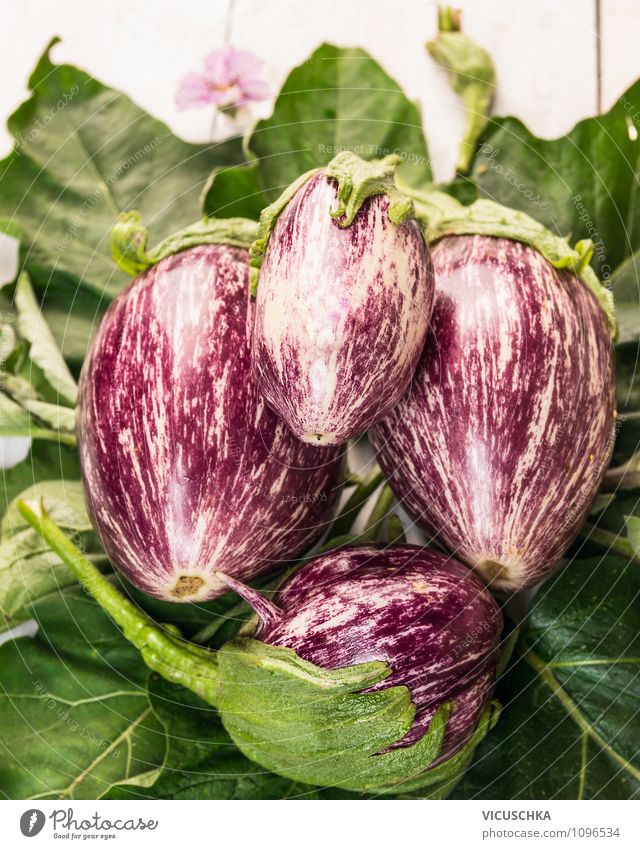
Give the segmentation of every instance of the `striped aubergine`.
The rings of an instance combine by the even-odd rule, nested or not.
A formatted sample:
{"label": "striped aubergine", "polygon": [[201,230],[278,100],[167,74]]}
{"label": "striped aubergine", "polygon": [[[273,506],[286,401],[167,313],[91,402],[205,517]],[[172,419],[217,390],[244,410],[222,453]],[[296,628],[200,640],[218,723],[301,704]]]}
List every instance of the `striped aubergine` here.
{"label": "striped aubergine", "polygon": [[281,586],[273,604],[256,591],[224,576],[220,576],[254,608],[261,620],[255,635],[261,642],[294,650],[301,658],[323,668],[336,669],[376,660],[388,663],[393,672],[369,691],[402,685],[409,689],[416,711],[410,730],[396,746],[409,746],[424,735],[439,706],[449,702],[453,705],[438,761],[460,748],[468,740],[493,692],[503,620],[500,609],[481,581],[462,564],[438,552],[412,545],[382,546],[361,545],[334,550],[307,563]]}
{"label": "striped aubergine", "polygon": [[397,224],[390,219],[390,200],[384,193],[366,198],[348,226],[331,214],[339,205],[339,186],[322,171],[301,186],[280,215],[268,242],[258,285],[253,358],[253,367],[261,393],[299,439],[317,445],[341,444],[366,430],[395,406],[409,385],[426,338],[435,293],[429,250],[417,222],[410,219]]}
{"label": "striped aubergine", "polygon": [[616,416],[611,331],[608,319],[593,294],[572,272],[556,270],[533,248],[508,239],[472,235],[443,237],[432,250],[436,280],[436,298],[430,334],[410,392],[389,416],[372,430],[371,437],[380,463],[396,495],[419,523],[437,534],[451,551],[474,569],[496,590],[513,591],[539,583],[556,565],[578,531],[597,492],[612,451]]}
{"label": "striped aubergine", "polygon": [[108,555],[132,583],[150,595],[170,601],[199,601],[216,597],[227,589],[213,574],[221,569],[244,580],[303,551],[321,535],[332,511],[342,475],[339,449],[316,450],[297,441],[260,398],[250,367],[250,339],[254,305],[248,294],[248,251],[242,248],[218,244],[202,245],[169,256],[138,277],[110,306],[92,343],[82,371],[79,390],[79,452],[90,511]]}

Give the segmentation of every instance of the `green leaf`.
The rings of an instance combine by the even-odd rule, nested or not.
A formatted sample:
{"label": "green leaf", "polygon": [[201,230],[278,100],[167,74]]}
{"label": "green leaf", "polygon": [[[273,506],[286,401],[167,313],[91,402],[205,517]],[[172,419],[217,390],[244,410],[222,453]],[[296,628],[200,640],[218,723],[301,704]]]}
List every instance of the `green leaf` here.
{"label": "green leaf", "polygon": [[504,706],[501,720],[477,750],[475,761],[456,791],[457,798],[508,799],[640,799],[640,715],[637,708],[640,701],[640,571],[637,565],[614,557],[573,562],[545,585],[533,602],[528,625],[518,646],[519,657],[500,682],[498,693]]}
{"label": "green leaf", "polygon": [[5,374],[3,380],[3,387],[6,393],[13,401],[18,403],[23,409],[41,423],[50,427],[55,430],[61,430],[72,434],[75,429],[75,410],[67,406],[61,406],[56,403],[51,403],[41,400],[33,386],[25,379],[17,375]]}
{"label": "green leaf", "polygon": [[[237,170],[220,172],[214,176],[203,200],[204,211],[209,214],[250,216],[271,202],[303,173],[326,164],[338,153],[344,150],[353,152],[365,159],[380,159],[395,152],[403,160],[397,174],[400,182],[417,188],[426,186],[432,177],[419,107],[410,101],[392,78],[364,50],[340,48],[324,43],[303,63],[291,71],[281,90],[270,118],[258,122],[247,142],[250,155],[259,161]],[[264,199],[258,200],[257,189],[265,193]]]}
{"label": "green leaf", "polygon": [[215,169],[204,188],[202,199],[202,207],[204,215],[219,217],[243,217],[258,220],[267,201],[259,181],[258,161],[254,159],[251,163],[233,167]]}
{"label": "green leaf", "polygon": [[[71,445],[75,445],[75,435],[59,431],[42,424],[35,418],[22,406],[14,402],[2,392],[0,392],[0,437],[26,436],[36,440],[44,440]],[[67,424],[67,416],[62,421]]]}
{"label": "green leaf", "polygon": [[610,282],[611,289],[614,295],[619,326],[619,343],[640,342],[640,281],[639,272],[640,252],[636,252],[617,267],[611,277]]}
{"label": "green leaf", "polygon": [[174,136],[166,126],[143,111],[124,94],[106,86],[72,65],[54,65],[46,49],[29,82],[32,95],[9,119],[9,128],[16,140],[13,152],[0,163],[0,229],[18,236],[22,242],[21,261],[42,297],[44,314],[56,313],[52,328],[66,356],[70,354],[65,326],[71,312],[73,316],[71,351],[76,362],[95,320],[127,281],[127,277],[115,268],[110,253],[110,232],[118,214],[135,207],[148,223],[153,244],[198,217],[198,197],[213,168],[244,161],[240,139],[213,144],[193,145]]}
{"label": "green leaf", "polygon": [[0,522],[0,540],[4,540],[18,531],[30,527],[17,508],[17,501],[21,499],[29,501],[42,501],[46,510],[58,525],[64,529],[80,532],[90,531],[92,527],[87,511],[82,483],[78,480],[43,480],[29,487],[13,498]]}
{"label": "green leaf", "polygon": [[0,530],[0,632],[33,617],[33,605],[40,599],[55,593],[60,589],[77,583],[75,577],[35,531],[27,525],[16,506],[18,498],[44,503],[45,508],[59,525],[71,533],[93,562],[100,567],[109,568],[108,560],[100,546],[86,511],[81,481],[42,481],[30,487],[13,500],[2,519]]}
{"label": "green leaf", "polygon": [[109,799],[147,798],[154,799],[258,799],[317,798],[319,793],[315,788],[300,784],[266,771],[243,756],[238,750],[222,726],[217,712],[193,694],[181,687],[170,684],[154,674],[150,680],[150,700],[155,713],[165,728],[168,744],[167,756],[162,773],[152,787],[143,789],[118,786],[109,793]]}
{"label": "green leaf", "polygon": [[17,328],[22,338],[30,343],[29,357],[32,362],[41,369],[49,384],[54,390],[58,398],[72,406],[77,402],[77,385],[66,364],[35,298],[28,274],[24,272],[19,276],[15,291],[15,301],[17,312]]}
{"label": "green leaf", "polygon": [[148,786],[156,779],[165,757],[166,745],[164,730],[151,708],[146,687],[148,672],[137,653],[103,611],[79,587],[37,602],[33,609],[41,629],[36,638],[11,641],[0,647],[0,794],[10,799],[96,799],[104,797],[115,784],[125,783],[136,786]]}
{"label": "green leaf", "polygon": [[26,488],[39,481],[54,479],[61,479],[66,482],[80,479],[80,472],[77,453],[73,448],[57,443],[37,440],[33,442],[30,453],[24,461],[11,469],[0,469],[0,517],[4,514],[10,501]]}
{"label": "green leaf", "polygon": [[635,250],[640,248],[640,205],[636,202],[640,140],[632,119],[640,98],[640,80],[616,101],[609,113],[580,121],[566,136],[551,140],[537,138],[518,119],[511,117],[493,119],[474,160],[471,175],[487,197],[528,213],[554,232],[576,241],[590,237],[595,245],[593,264],[601,280],[606,284],[613,271]]}

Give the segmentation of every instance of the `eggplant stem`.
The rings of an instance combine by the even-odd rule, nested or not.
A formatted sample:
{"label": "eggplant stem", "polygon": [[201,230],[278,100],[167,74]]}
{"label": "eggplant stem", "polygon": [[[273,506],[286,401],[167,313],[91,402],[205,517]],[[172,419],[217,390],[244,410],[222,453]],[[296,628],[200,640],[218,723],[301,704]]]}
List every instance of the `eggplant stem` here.
{"label": "eggplant stem", "polygon": [[376,470],[364,480],[359,482],[341,511],[331,525],[327,534],[327,538],[330,542],[332,538],[348,534],[363,505],[378,488],[384,479],[381,471],[376,466]]}
{"label": "eggplant stem", "polygon": [[388,484],[385,484],[382,489],[374,505],[368,520],[362,533],[361,538],[367,540],[375,540],[379,531],[392,507],[395,497],[393,492]]}
{"label": "eggplant stem", "polygon": [[406,543],[406,538],[403,526],[398,515],[394,513],[395,514],[390,515],[387,522],[387,539],[390,545],[401,545]]}
{"label": "eggplant stem", "polygon": [[248,604],[249,604],[259,617],[263,626],[268,626],[272,625],[281,618],[283,611],[256,589],[252,588],[230,576],[218,571],[215,574],[218,579],[228,586],[231,590],[235,592]]}
{"label": "eggplant stem", "polygon": [[108,580],[74,544],[48,515],[43,505],[19,500],[17,506],[22,516],[66,565],[84,588],[98,603],[121,629],[125,637],[139,650],[146,665],[167,680],[188,688],[210,704],[215,705],[216,681],[216,654],[199,646],[194,646],[164,630],[131,602]]}
{"label": "eggplant stem", "polygon": [[640,559],[636,554],[635,550],[631,542],[625,537],[587,523],[585,523],[579,532],[579,536],[588,541],[611,550],[620,555],[638,562]]}

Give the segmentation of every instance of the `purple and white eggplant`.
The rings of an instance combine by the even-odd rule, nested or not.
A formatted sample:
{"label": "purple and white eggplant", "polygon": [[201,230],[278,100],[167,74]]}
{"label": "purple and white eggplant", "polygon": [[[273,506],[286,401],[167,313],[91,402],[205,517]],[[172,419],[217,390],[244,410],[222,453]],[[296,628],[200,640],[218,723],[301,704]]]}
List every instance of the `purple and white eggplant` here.
{"label": "purple and white eggplant", "polygon": [[406,748],[424,736],[440,706],[451,702],[452,708],[438,761],[458,750],[470,737],[493,692],[503,618],[497,604],[480,580],[459,562],[435,551],[410,545],[385,547],[363,545],[332,551],[306,564],[282,585],[273,603],[256,591],[227,576],[219,576],[253,607],[261,620],[253,636],[266,644],[289,648],[306,661],[328,669],[338,669],[379,660],[388,664],[392,673],[369,690],[374,691],[401,685],[408,687],[416,714],[406,735],[394,745]]}
{"label": "purple and white eggplant", "polygon": [[395,156],[371,164],[350,153],[341,153],[324,169],[302,176],[276,203],[264,211],[255,254],[264,255],[259,274],[252,365],[262,394],[300,440],[318,445],[340,444],[364,431],[391,410],[406,391],[423,348],[433,303],[434,282],[429,252],[418,224],[412,219],[413,205],[394,188]]}
{"label": "purple and white eggplant", "polygon": [[303,783],[378,794],[417,791],[439,799],[450,793],[472,758],[477,745],[496,722],[500,707],[490,700],[495,680],[502,620],[498,605],[479,579],[453,558],[413,546],[389,547],[364,546],[335,550],[305,565],[282,585],[274,603],[222,573],[220,581],[239,592],[256,610],[262,623],[247,622],[247,631],[215,652],[187,642],[155,623],[111,584],[53,522],[40,505],[19,503],[21,513],[137,647],[147,665],[168,680],[188,688],[217,709],[226,728],[241,752],[264,768]]}
{"label": "purple and white eggplant", "polygon": [[[454,554],[474,568],[494,589],[512,591],[538,583],[553,569],[575,536],[597,492],[612,451],[616,412],[609,294],[599,289],[596,277],[573,253],[568,254],[575,271],[561,269],[571,263],[557,258],[558,269],[536,249],[513,239],[474,235],[444,236],[432,249],[436,279],[436,299],[430,335],[410,391],[391,414],[373,429],[371,436],[380,463],[396,495],[419,522],[439,536]],[[556,257],[554,237],[538,232],[538,245]],[[468,224],[443,225],[466,233]],[[587,285],[575,272],[580,261]],[[589,249],[581,246],[588,263]]]}
{"label": "purple and white eggplant", "polygon": [[341,462],[337,448],[319,452],[298,442],[262,401],[251,373],[249,352],[254,305],[248,293],[249,265],[248,251],[235,241],[230,244],[201,244],[173,253],[177,245],[168,246],[164,257],[135,280],[111,305],[95,336],[81,374],[78,410],[78,445],[90,511],[107,553],[132,583],[151,595],[171,601],[198,601],[213,598],[227,589],[214,575],[219,569],[245,579],[303,551],[323,533],[341,481]]}

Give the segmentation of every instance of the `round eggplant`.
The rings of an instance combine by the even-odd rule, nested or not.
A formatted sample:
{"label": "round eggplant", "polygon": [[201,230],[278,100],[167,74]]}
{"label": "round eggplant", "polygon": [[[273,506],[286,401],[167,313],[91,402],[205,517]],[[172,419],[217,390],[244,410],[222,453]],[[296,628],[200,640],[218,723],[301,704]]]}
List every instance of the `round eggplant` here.
{"label": "round eggplant", "polygon": [[401,685],[408,687],[416,712],[407,736],[394,745],[404,747],[413,744],[425,734],[438,709],[447,702],[453,705],[438,758],[439,762],[467,742],[492,694],[502,625],[501,610],[480,580],[458,561],[431,550],[408,545],[390,547],[358,546],[336,550],[309,562],[284,583],[272,604],[260,594],[230,578],[224,580],[255,608],[261,620],[254,637],[266,644],[293,649],[303,660],[331,670],[374,661],[386,661],[393,672],[369,692]]}
{"label": "round eggplant", "polygon": [[248,294],[248,252],[241,248],[215,244],[195,247],[167,257],[135,280],[111,305],[93,341],[81,374],[78,405],[79,451],[90,511],[107,553],[131,582],[150,595],[170,601],[198,601],[213,598],[227,589],[215,576],[217,569],[245,579],[303,551],[322,534],[333,507],[341,477],[339,449],[316,450],[297,441],[261,399],[250,369],[250,339],[254,308]]}
{"label": "round eggplant", "polygon": [[378,458],[394,492],[417,521],[438,535],[452,552],[476,570],[496,590],[514,591],[538,583],[553,569],[577,533],[598,490],[612,451],[616,417],[611,329],[608,319],[593,293],[572,272],[555,270],[539,253],[524,244],[506,239],[471,235],[444,237],[432,248],[437,290],[431,332],[409,394],[370,432]]}
{"label": "round eggplant", "polygon": [[238,749],[264,768],[300,783],[378,794],[420,792],[430,798],[447,797],[472,759],[477,746],[499,719],[499,705],[490,699],[496,676],[502,617],[497,604],[479,578],[451,557],[413,546],[361,546],[332,551],[303,566],[276,594],[277,606],[255,590],[219,572],[217,577],[254,607],[261,622],[248,621],[242,633],[215,652],[190,643],[157,624],[118,591],[76,547],[38,503],[19,502],[18,509],[140,651],[146,664],[166,679],[187,688],[215,707]]}
{"label": "round eggplant", "polygon": [[259,279],[253,354],[254,371],[262,394],[300,440],[317,445],[341,444],[364,431],[391,410],[407,390],[425,341],[435,294],[430,254],[418,224],[411,219],[394,224],[390,198],[383,193],[366,198],[350,223],[331,213],[340,207],[340,186],[323,171],[302,184],[279,216],[267,245]]}

